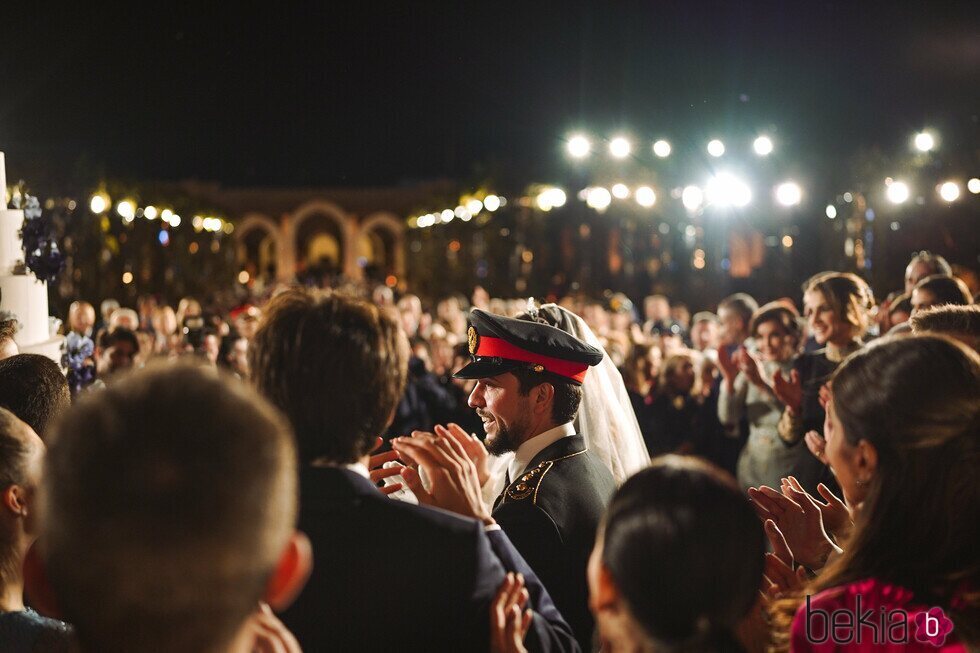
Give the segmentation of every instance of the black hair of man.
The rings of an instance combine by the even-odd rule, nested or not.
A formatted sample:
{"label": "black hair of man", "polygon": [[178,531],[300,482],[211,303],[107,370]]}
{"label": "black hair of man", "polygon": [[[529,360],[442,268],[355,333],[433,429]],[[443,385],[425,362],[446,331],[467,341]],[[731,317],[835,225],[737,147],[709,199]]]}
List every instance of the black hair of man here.
{"label": "black hair of man", "polygon": [[43,439],[51,422],[59,413],[70,405],[71,401],[67,380],[61,369],[55,362],[43,355],[24,353],[0,361],[0,406],[7,408],[28,425]]}

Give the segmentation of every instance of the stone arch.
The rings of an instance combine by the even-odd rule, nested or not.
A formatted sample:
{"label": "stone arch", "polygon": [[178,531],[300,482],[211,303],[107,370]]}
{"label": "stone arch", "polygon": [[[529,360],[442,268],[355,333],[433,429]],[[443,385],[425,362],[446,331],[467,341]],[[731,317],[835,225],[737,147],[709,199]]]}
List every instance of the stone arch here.
{"label": "stone arch", "polygon": [[[238,260],[244,266],[254,263],[255,269],[249,270],[252,275],[273,276],[269,274],[274,269],[274,277],[280,278],[289,273],[289,269],[283,270],[283,263],[289,259],[288,253],[283,251],[287,244],[282,237],[280,227],[272,218],[260,213],[248,213],[236,226],[235,235]],[[254,240],[256,233],[264,233],[266,238],[258,241]]]}
{"label": "stone arch", "polygon": [[303,227],[310,220],[319,217],[324,218],[336,228],[336,236],[339,248],[339,255],[338,266],[340,271],[347,276],[351,277],[356,276],[356,253],[355,248],[356,238],[352,228],[352,221],[346,213],[337,205],[325,200],[318,199],[307,202],[294,211],[289,220],[289,225],[287,237],[294,249],[294,267],[299,262],[303,255],[305,243],[300,243],[299,239],[303,236]]}
{"label": "stone arch", "polygon": [[361,238],[373,234],[380,235],[386,249],[386,273],[393,274],[400,278],[404,276],[405,270],[405,253],[404,249],[405,223],[390,211],[377,211],[366,216],[360,223],[358,233],[358,244]]}

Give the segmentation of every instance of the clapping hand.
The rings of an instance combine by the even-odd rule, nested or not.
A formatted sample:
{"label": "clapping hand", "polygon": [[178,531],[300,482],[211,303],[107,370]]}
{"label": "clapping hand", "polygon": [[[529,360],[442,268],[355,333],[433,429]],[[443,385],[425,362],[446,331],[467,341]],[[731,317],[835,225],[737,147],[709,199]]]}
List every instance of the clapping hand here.
{"label": "clapping hand", "polygon": [[[370,478],[372,482],[376,484],[387,478],[401,474],[400,467],[384,468],[383,465],[388,462],[398,460],[398,452],[394,451],[389,451],[383,453],[370,456],[368,465]],[[389,495],[403,488],[402,483],[394,483],[379,488],[382,493]],[[376,437],[375,446],[371,449],[372,453],[382,446],[383,442],[382,438]]]}
{"label": "clapping hand", "polygon": [[739,366],[737,360],[738,352],[742,350],[740,347],[734,354],[729,354],[728,349],[724,346],[718,348],[718,366],[725,381],[730,388],[739,371]]}
{"label": "clapping hand", "polygon": [[473,517],[487,524],[495,523],[482,499],[478,474],[473,461],[468,457],[460,443],[453,437],[438,437],[431,433],[415,432],[411,438],[401,437],[391,441],[395,451],[416,461],[425,473],[429,483],[428,490],[423,486],[418,470],[403,466],[400,471],[405,482],[422,504],[439,507],[469,517]]}
{"label": "clapping hand", "polygon": [[809,431],[803,436],[808,449],[816,458],[826,465],[830,464],[829,463],[825,452],[826,448],[826,442],[822,435],[816,431]]}
{"label": "clapping hand", "polygon": [[794,369],[791,371],[788,379],[783,376],[781,371],[777,370],[774,376],[772,389],[777,398],[782,402],[793,415],[799,414],[801,409],[803,396],[802,385],[798,371]]}
{"label": "clapping hand", "polygon": [[819,508],[825,529],[840,542],[850,531],[853,526],[853,517],[849,508],[842,500],[832,493],[828,487],[822,483],[818,484],[817,491],[827,502],[822,503],[804,490],[795,477],[782,478],[781,489],[784,496],[790,496],[788,492],[793,491],[806,494],[807,498]]}
{"label": "clapping hand", "polygon": [[524,580],[521,574],[508,573],[490,607],[490,653],[528,653],[522,642],[532,621],[533,613],[525,609],[529,596],[528,592],[524,587]]}
{"label": "clapping hand", "polygon": [[259,609],[250,616],[247,625],[251,639],[251,653],[302,653],[301,647],[295,637],[275,615],[267,604],[260,603]]}
{"label": "clapping hand", "polygon": [[743,372],[750,382],[757,386],[768,389],[768,385],[763,379],[759,361],[742,346],[735,352],[734,361],[737,365],[739,370]]}
{"label": "clapping hand", "polygon": [[783,535],[788,546],[796,560],[810,569],[818,569],[824,566],[828,556],[837,549],[825,532],[820,509],[805,493],[789,490],[788,497],[767,486],[756,488],[749,488],[748,493],[753,502],[757,513],[763,521],[772,520]]}
{"label": "clapping hand", "polygon": [[440,425],[435,425],[435,432],[439,437],[455,439],[459,443],[467,457],[472,461],[476,469],[481,487],[486,483],[490,476],[489,467],[489,455],[483,442],[474,435],[468,433],[461,427],[453,422],[444,427]]}
{"label": "clapping hand", "polygon": [[766,592],[767,596],[774,598],[783,593],[799,590],[805,581],[806,577],[805,569],[800,567],[793,571],[793,555],[782,533],[772,519],[767,519],[764,524],[764,530],[774,551],[765,553],[764,579],[768,584]]}

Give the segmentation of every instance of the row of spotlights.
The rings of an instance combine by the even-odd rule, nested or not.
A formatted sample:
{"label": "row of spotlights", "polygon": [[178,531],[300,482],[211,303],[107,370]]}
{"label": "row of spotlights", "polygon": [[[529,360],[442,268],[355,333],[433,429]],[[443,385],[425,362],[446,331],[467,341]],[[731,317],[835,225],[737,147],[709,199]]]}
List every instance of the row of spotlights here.
{"label": "row of spotlights", "polygon": [[[581,134],[576,134],[569,138],[567,144],[568,155],[576,159],[582,159],[588,156],[593,150],[591,141],[585,136]],[[608,146],[610,155],[617,159],[624,159],[632,153],[632,146],[629,140],[623,136],[616,136],[610,139]],[[928,152],[934,150],[937,144],[936,136],[930,131],[923,131],[914,135],[913,142],[915,149],[921,152]],[[760,156],[767,156],[773,152],[774,144],[770,136],[760,135],[753,142],[753,151]],[[672,148],[668,141],[662,139],[653,143],[653,152],[657,157],[666,158],[671,154]],[[707,152],[715,158],[723,156],[725,152],[725,146],[722,140],[713,139],[706,146]]]}
{"label": "row of spotlights", "polygon": [[[567,152],[573,159],[583,159],[593,152],[593,145],[585,135],[577,134],[567,140]],[[615,136],[608,142],[608,149],[611,156],[617,159],[624,159],[632,153],[632,144],[625,136]],[[767,156],[773,152],[774,146],[772,139],[767,136],[760,136],[753,141],[753,149],[758,156]],[[660,158],[669,157],[672,151],[672,145],[667,141],[662,139],[655,142],[652,147],[653,153]],[[714,157],[720,157],[724,155],[726,150],[724,142],[718,139],[713,139],[706,146],[707,152]]]}

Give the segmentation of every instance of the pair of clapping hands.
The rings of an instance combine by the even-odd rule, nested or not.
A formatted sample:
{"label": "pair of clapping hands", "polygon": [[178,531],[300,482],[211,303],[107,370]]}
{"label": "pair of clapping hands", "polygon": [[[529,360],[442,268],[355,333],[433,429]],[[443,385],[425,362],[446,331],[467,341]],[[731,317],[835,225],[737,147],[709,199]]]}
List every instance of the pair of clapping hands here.
{"label": "pair of clapping hands", "polygon": [[[391,440],[392,451],[372,456],[369,463],[371,481],[376,483],[399,474],[421,504],[438,507],[465,516],[475,518],[488,525],[495,523],[482,500],[481,488],[489,476],[488,455],[482,441],[455,424],[436,426],[433,432],[414,431],[410,437],[399,437]],[[401,482],[382,487],[384,494],[391,494],[402,488]],[[383,464],[399,460],[399,465],[387,467]],[[420,470],[424,473],[427,483],[423,485]]]}
{"label": "pair of clapping hands", "polygon": [[[489,478],[488,453],[480,440],[454,423],[447,426],[435,426],[434,433],[416,431],[409,437],[393,438],[392,451],[372,456],[369,466],[372,481],[377,482],[399,474],[422,504],[441,508],[482,521],[486,525],[496,524],[482,500],[481,488]],[[523,641],[534,615],[527,607],[529,597],[522,574],[508,573],[490,606],[490,650],[494,653],[526,653]],[[402,488],[400,482],[385,487],[381,490],[388,495]],[[403,461],[402,466],[385,468],[383,464],[397,460]],[[423,470],[428,482],[427,487],[423,485],[419,470]]]}
{"label": "pair of clapping hands", "polygon": [[739,372],[743,372],[754,385],[769,387],[762,376],[761,364],[743,345],[730,354],[725,347],[719,347],[718,352],[718,366],[726,382],[732,383]]}
{"label": "pair of clapping hands", "polygon": [[[806,569],[815,570],[822,568],[831,554],[842,552],[831,536],[839,541],[845,537],[853,525],[850,509],[822,483],[816,487],[824,501],[820,501],[804,490],[795,477],[782,478],[780,491],[769,487],[749,488],[748,493],[758,515],[763,522],[766,535],[773,549],[772,553],[766,553],[765,570],[766,592],[771,596],[800,589],[806,577]],[[794,563],[799,565],[794,571]]]}

